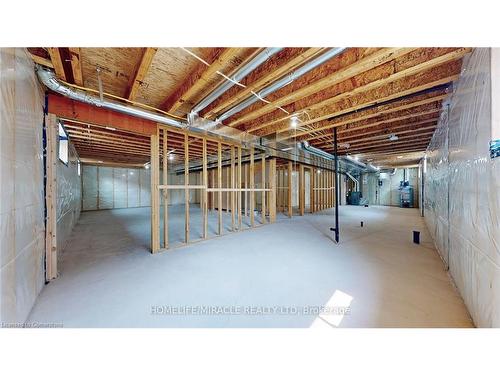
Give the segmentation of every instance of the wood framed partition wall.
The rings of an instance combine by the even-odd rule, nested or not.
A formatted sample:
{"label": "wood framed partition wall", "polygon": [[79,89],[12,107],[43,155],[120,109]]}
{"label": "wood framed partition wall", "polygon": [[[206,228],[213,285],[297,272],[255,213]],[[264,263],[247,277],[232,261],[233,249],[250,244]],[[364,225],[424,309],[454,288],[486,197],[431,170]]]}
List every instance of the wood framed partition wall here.
{"label": "wood framed partition wall", "polygon": [[334,190],[335,192],[334,181],[335,174],[332,170],[311,167],[310,170],[310,212],[313,213],[334,207],[335,203],[335,199]]}
{"label": "wood framed partition wall", "polygon": [[[294,214],[293,208],[293,198],[294,194],[298,194],[298,215],[303,216],[306,211],[306,196],[309,195],[309,213],[313,213],[334,207],[335,203],[334,196],[334,179],[335,173],[331,170],[312,166],[287,160],[280,160],[276,171],[277,175],[276,179],[277,185],[277,200],[276,205],[279,212],[291,218]],[[293,175],[294,171],[298,173],[297,181],[295,186]],[[306,174],[309,173],[309,184],[306,183]]]}
{"label": "wood framed partition wall", "polygon": [[[208,226],[209,212],[217,210],[217,228],[216,235],[224,235],[223,210],[230,214],[230,231],[244,230],[243,217],[248,216],[251,228],[268,223],[273,223],[276,219],[275,205],[276,197],[274,176],[276,176],[276,160],[266,157],[266,153],[260,150],[256,151],[253,146],[247,148],[242,144],[212,137],[162,125],[158,125],[156,134],[151,135],[151,249],[153,253],[169,248],[169,225],[168,200],[170,192],[174,190],[184,191],[184,214],[185,218],[184,233],[184,243],[189,243],[195,240],[207,239],[209,234]],[[190,194],[193,190],[199,192],[202,221],[201,239],[191,239],[190,216]],[[175,185],[168,184],[168,174],[174,172],[184,174],[184,183]],[[200,183],[190,183],[190,174],[198,174]],[[161,198],[164,204],[163,217],[160,221],[160,208]],[[163,240],[160,244],[161,234],[163,230]],[[255,217],[260,212],[259,219]]]}

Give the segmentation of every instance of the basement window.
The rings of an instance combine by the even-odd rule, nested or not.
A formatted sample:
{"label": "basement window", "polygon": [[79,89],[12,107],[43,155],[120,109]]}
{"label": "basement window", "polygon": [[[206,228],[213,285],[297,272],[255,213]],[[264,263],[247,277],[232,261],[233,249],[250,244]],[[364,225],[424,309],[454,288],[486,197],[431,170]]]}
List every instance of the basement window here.
{"label": "basement window", "polygon": [[65,129],[64,128],[60,122],[58,125],[59,142],[58,145],[58,152],[59,158],[63,163],[67,165],[68,164],[69,154],[69,143],[68,136]]}

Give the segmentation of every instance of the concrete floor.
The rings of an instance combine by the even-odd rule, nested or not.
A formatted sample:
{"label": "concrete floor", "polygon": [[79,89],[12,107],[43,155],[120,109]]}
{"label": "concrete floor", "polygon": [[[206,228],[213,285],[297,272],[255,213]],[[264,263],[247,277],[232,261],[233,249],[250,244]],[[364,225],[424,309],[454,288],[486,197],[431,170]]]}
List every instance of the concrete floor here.
{"label": "concrete floor", "polygon": [[[276,224],[231,234],[153,255],[147,252],[149,241],[149,208],[122,209],[83,213],[60,259],[61,276],[43,289],[28,321],[43,323],[61,323],[66,327],[310,327],[330,329],[334,327],[472,327],[471,322],[463,302],[453,286],[433,245],[418,210],[376,206],[368,207],[342,206],[340,210],[341,244],[334,244],[329,228],[333,223],[333,210],[291,219],[281,216]],[[183,235],[183,207],[171,207],[170,214],[173,229],[170,236],[178,243]],[[197,218],[197,208],[193,208],[192,238],[199,236]],[[412,230],[421,230],[421,245],[412,244]],[[216,213],[210,219],[210,232],[215,233],[216,219]],[[190,306],[198,307],[197,311],[186,313],[180,310]],[[209,312],[201,310],[210,307],[214,309]],[[226,215],[224,223],[230,223]]]}

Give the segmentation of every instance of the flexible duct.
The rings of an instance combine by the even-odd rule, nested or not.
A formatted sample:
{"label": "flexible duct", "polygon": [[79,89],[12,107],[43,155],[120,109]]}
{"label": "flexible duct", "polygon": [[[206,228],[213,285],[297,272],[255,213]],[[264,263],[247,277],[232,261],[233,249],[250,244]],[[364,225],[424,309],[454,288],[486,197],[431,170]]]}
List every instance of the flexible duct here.
{"label": "flexible duct", "polygon": [[346,50],[346,48],[332,48],[315,59],[305,64],[295,71],[258,92],[257,97],[253,95],[222,114],[217,120],[222,121],[239,112],[259,100],[258,97],[263,98],[289,84],[301,76],[322,64]]}
{"label": "flexible duct", "polygon": [[[260,53],[253,59],[238,70],[231,79],[234,81],[238,82],[245,77],[269,58],[284,48],[267,48]],[[226,81],[218,87],[199,103],[193,107],[191,113],[197,113],[205,108],[219,97],[230,88],[236,84],[231,81]]]}

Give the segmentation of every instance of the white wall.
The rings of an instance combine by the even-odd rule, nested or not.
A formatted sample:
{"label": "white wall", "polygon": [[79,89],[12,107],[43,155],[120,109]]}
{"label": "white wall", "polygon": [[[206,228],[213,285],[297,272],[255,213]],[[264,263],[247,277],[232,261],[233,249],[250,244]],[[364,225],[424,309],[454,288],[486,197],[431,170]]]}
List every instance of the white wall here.
{"label": "white wall", "polygon": [[44,284],[44,214],[42,136],[43,112],[42,108],[44,103],[43,93],[35,76],[33,63],[23,48],[0,48],[0,278],[0,320],[4,326],[10,323],[24,323],[36,299]]}
{"label": "white wall", "polygon": [[[499,222],[500,202],[500,165],[499,158],[491,160],[489,155],[488,144],[492,136],[490,49],[479,48],[464,59],[461,76],[453,91],[449,103],[449,111],[443,110],[437,129],[427,150],[427,165],[424,180],[424,213],[426,222],[440,254],[460,292],[476,325],[480,327],[500,327],[500,226]],[[492,95],[498,99],[500,95],[497,89]]]}

